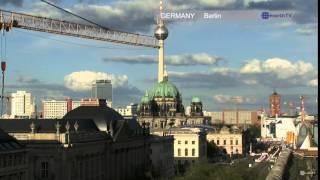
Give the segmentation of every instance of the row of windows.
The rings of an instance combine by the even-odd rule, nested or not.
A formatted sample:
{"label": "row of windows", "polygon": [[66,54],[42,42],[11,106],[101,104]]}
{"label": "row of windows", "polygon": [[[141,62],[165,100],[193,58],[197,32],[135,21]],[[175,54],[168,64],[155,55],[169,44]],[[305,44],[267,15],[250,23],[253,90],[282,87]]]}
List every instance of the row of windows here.
{"label": "row of windows", "polygon": [[[188,144],[188,143],[187,139],[184,143],[184,144]],[[178,144],[181,144],[181,141],[179,139]],[[195,144],[195,141],[191,141],[192,144]]]}
{"label": "row of windows", "polygon": [[24,172],[19,172],[17,173],[10,174],[8,175],[0,176],[0,180],[22,180],[26,179],[26,173]]}
{"label": "row of windows", "polygon": [[13,166],[18,166],[26,163],[25,156],[24,154],[17,154],[13,155],[9,155],[3,156],[5,155],[0,156],[0,168],[12,167]]}
{"label": "row of windows", "polygon": [[[220,140],[215,140],[217,141],[213,140],[212,141],[212,142],[218,145],[226,145],[227,141],[228,140],[223,140],[223,144],[220,144]],[[235,145],[238,145],[239,144],[238,140],[235,140]],[[230,145],[233,145],[233,140],[230,140]]]}
{"label": "row of windows", "polygon": [[[188,150],[186,147],[184,152],[185,156],[189,156],[188,151]],[[195,150],[193,147],[191,156],[195,156]],[[181,150],[182,149],[178,148],[178,156],[181,156]]]}

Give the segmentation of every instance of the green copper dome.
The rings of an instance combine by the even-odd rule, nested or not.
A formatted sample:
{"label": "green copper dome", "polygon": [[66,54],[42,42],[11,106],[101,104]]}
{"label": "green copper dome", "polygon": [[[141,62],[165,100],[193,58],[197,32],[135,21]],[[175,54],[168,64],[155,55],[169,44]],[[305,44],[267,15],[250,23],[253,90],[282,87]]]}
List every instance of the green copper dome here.
{"label": "green copper dome", "polygon": [[200,103],[201,101],[199,97],[195,96],[193,96],[192,99],[192,103]]}
{"label": "green copper dome", "polygon": [[170,97],[175,98],[179,96],[180,95],[178,90],[176,86],[172,83],[165,79],[164,81],[157,83],[153,89],[153,97]]}

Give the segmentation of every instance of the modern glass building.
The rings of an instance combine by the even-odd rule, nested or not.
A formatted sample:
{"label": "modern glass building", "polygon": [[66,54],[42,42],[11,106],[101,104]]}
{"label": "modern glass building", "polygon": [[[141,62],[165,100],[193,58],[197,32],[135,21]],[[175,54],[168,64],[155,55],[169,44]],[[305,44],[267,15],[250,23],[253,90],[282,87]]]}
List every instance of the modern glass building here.
{"label": "modern glass building", "polygon": [[113,94],[112,89],[112,85],[111,80],[96,80],[92,85],[92,98],[104,99],[108,102],[112,102],[112,96]]}

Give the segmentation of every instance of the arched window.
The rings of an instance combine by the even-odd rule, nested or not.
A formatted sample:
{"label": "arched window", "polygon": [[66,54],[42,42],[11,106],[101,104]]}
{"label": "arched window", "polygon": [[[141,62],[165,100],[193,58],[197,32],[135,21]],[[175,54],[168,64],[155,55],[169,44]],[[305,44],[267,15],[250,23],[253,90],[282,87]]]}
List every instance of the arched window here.
{"label": "arched window", "polygon": [[178,152],[178,156],[181,156],[181,149],[179,147]]}
{"label": "arched window", "polygon": [[185,152],[185,156],[188,156],[188,149],[186,147]]}

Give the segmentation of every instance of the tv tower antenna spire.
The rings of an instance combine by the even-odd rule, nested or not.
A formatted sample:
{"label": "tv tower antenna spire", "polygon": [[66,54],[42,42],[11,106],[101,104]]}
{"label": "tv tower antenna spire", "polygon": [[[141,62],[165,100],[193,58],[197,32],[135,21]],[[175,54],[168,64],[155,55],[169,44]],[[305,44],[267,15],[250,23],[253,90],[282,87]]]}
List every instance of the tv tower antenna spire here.
{"label": "tv tower antenna spire", "polygon": [[158,38],[159,42],[159,56],[158,73],[158,82],[162,82],[164,79],[164,41],[168,36],[168,30],[166,27],[162,18],[163,8],[163,0],[160,0],[159,13],[160,11],[158,23],[154,34],[157,40]]}

